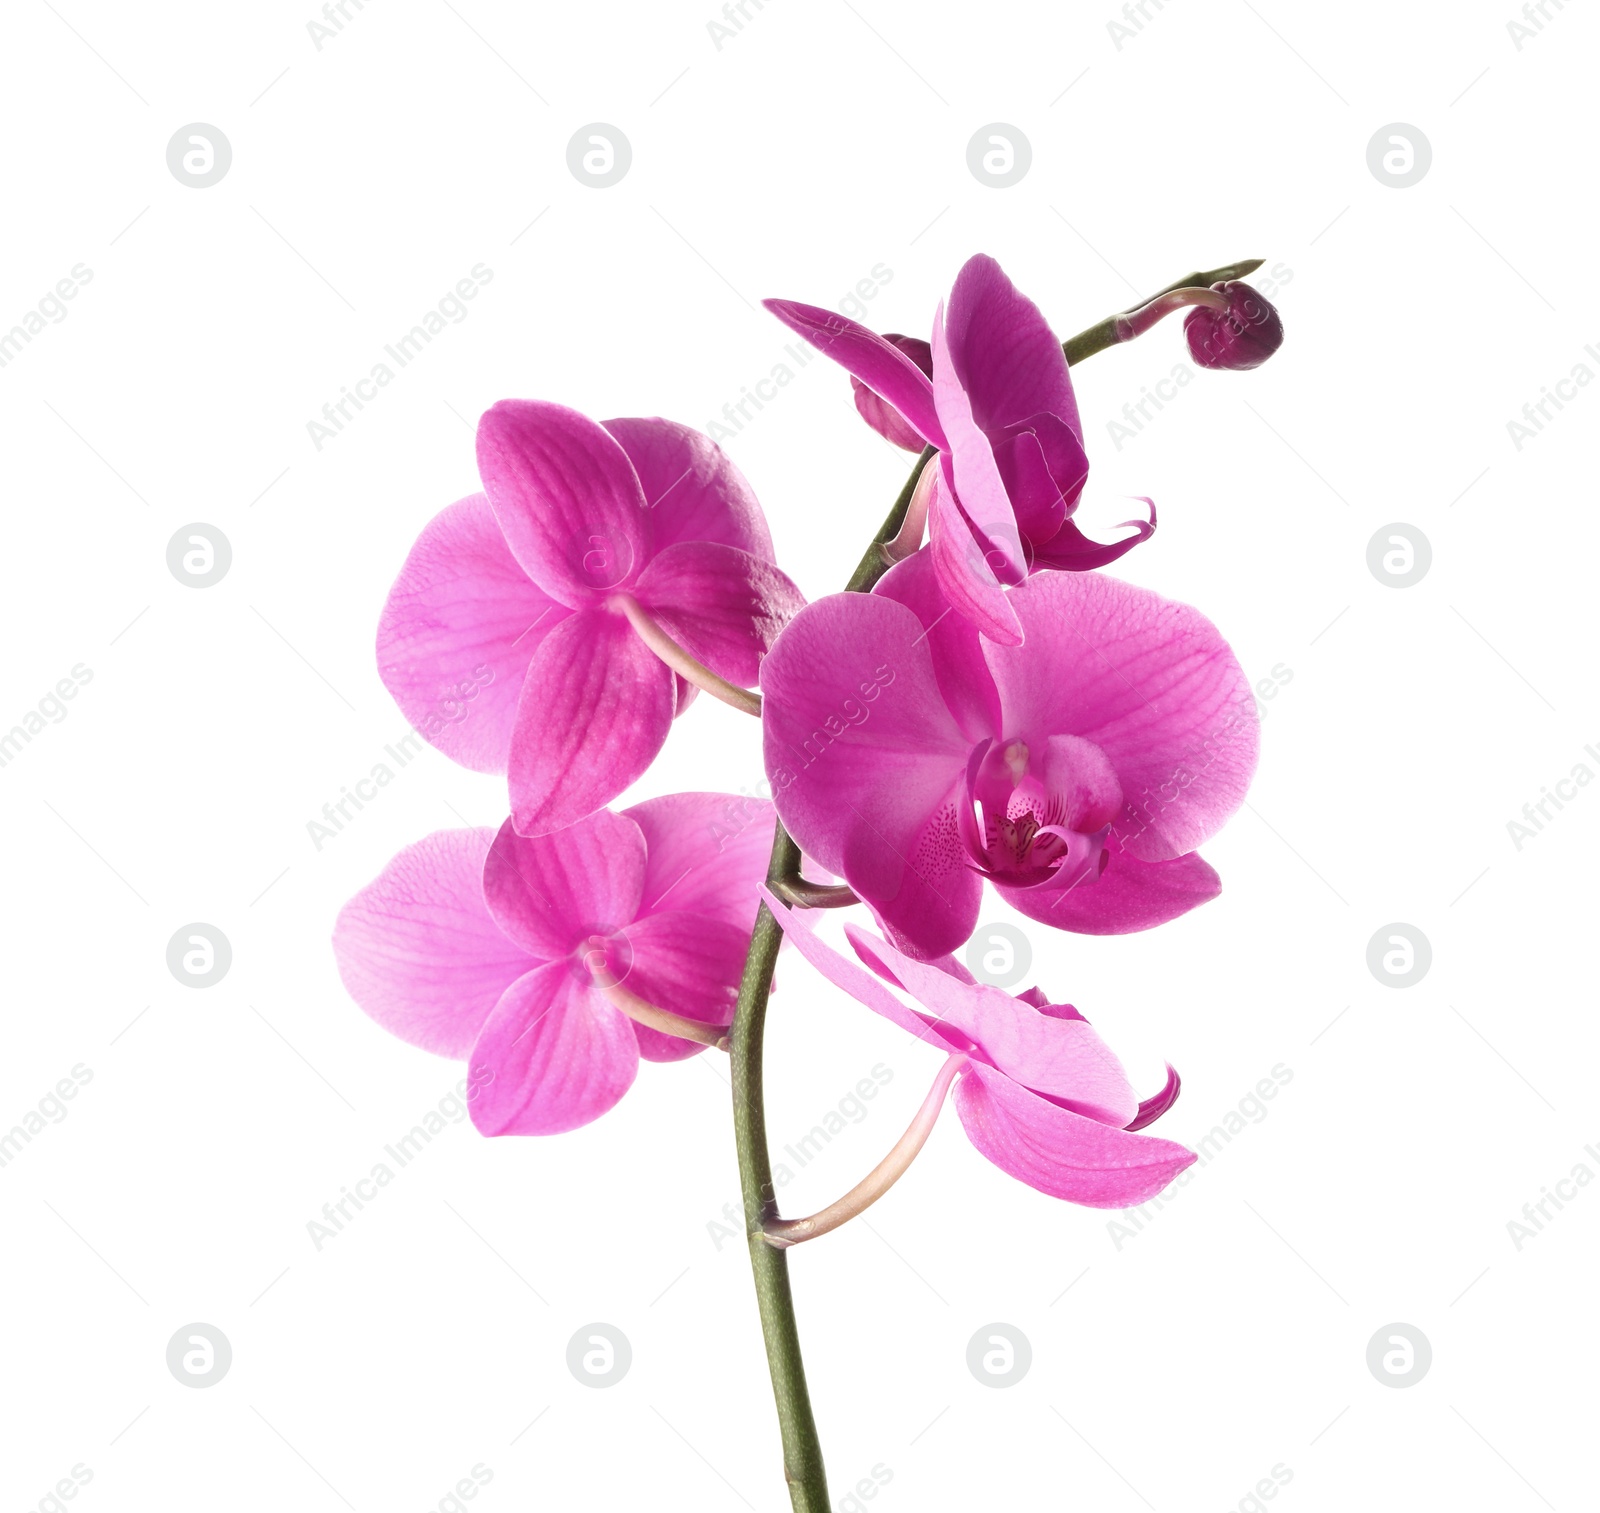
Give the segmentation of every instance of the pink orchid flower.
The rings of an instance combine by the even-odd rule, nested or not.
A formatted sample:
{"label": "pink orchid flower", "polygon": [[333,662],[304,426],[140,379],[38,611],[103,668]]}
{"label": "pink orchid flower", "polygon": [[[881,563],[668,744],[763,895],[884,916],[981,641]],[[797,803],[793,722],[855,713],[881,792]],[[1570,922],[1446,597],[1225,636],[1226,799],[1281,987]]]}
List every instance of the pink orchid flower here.
{"label": "pink orchid flower", "polygon": [[[870,974],[825,944],[770,894],[766,897],[790,943],[827,979],[870,1009],[948,1055],[920,1122],[929,1127],[952,1080],[957,1115],[976,1149],[1001,1170],[1048,1195],[1089,1207],[1120,1208],[1142,1203],[1166,1188],[1197,1157],[1172,1141],[1134,1133],[1170,1108],[1178,1093],[1179,1079],[1169,1066],[1166,1087],[1141,1104],[1118,1060],[1076,1008],[1051,1004],[1037,988],[1018,998],[976,982],[953,961],[923,963],[847,923],[845,933]],[[824,1218],[792,1236],[801,1240],[832,1226]],[[905,991],[919,1007],[906,1007],[884,984]],[[889,1184],[879,1177],[869,1202]]]}
{"label": "pink orchid flower", "polygon": [[617,814],[601,810],[562,832],[529,839],[511,828],[442,830],[405,849],[341,911],[333,938],[346,989],[365,1012],[403,1041],[469,1063],[472,1121],[486,1135],[559,1133],[587,1124],[612,1108],[635,1080],[639,1060],[674,1061],[695,1055],[730,1023],[771,843],[772,805],[763,801],[715,793],[684,793],[650,800]]}
{"label": "pink orchid flower", "polygon": [[1218,876],[1195,852],[1242,803],[1258,754],[1258,720],[1249,683],[1219,632],[1197,610],[1099,574],[1042,574],[1009,594],[1026,645],[1000,646],[948,609],[926,553],[891,568],[872,594],[831,595],[806,607],[781,634],[762,667],[765,763],[780,818],[805,853],[856,890],[900,949],[927,960],[960,948],[976,925],[984,877],[1013,907],[1044,924],[1088,934],[1125,934],[1169,921],[1218,894]]}
{"label": "pink orchid flower", "polygon": [[699,684],[734,700],[757,681],[760,658],[803,599],[774,561],[763,513],[744,479],[712,441],[687,427],[659,419],[618,419],[599,424],[559,404],[501,400],[480,421],[476,452],[485,492],[452,504],[424,528],[391,592],[378,628],[380,675],[410,722],[442,752],[476,771],[508,772],[513,824],[520,835],[543,835],[592,814],[644,773]]}
{"label": "pink orchid flower", "polygon": [[936,447],[939,467],[927,466],[894,551],[915,549],[926,517],[941,588],[953,606],[1001,644],[1018,644],[1022,633],[1003,589],[1042,569],[1086,570],[1110,564],[1152,533],[1155,519],[1131,524],[1136,534],[1108,545],[1091,542],[1071,520],[1089,471],[1081,423],[1064,352],[1038,308],[1017,290],[994,259],[978,254],[962,267],[949,298],[935,316],[931,346],[877,334],[837,313],[785,300],[766,300],[767,309],[848,371],[878,402],[865,401],[858,387],[857,407],[875,429],[900,445]]}

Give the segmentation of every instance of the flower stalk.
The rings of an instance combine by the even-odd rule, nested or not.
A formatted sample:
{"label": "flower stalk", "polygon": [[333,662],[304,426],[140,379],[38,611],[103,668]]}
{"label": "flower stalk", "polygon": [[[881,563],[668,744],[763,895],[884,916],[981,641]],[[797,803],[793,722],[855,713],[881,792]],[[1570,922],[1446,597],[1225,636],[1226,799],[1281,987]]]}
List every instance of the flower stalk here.
{"label": "flower stalk", "polygon": [[[807,1386],[787,1262],[787,1245],[773,1244],[768,1232],[781,1230],[765,1125],[763,1089],[763,1045],[767,1006],[783,931],[764,901],[758,908],[729,1037],[735,1137],[751,1263],[781,1435],[785,1472],[794,1513],[829,1513],[825,1465]],[[1118,323],[1171,293],[1241,278],[1262,265],[1259,258],[1188,275],[1127,310],[1108,317],[1062,343],[1070,365],[1126,339],[1118,334]],[[868,593],[893,563],[884,548],[905,528],[919,480],[937,448],[924,447],[894,503],[845,586],[845,592]],[[799,848],[779,820],[767,878],[768,887],[781,898],[802,885]],[[871,1184],[880,1173],[876,1170],[860,1186]],[[945,1065],[950,1079],[961,1069]]]}
{"label": "flower stalk", "polygon": [[718,676],[679,645],[636,599],[627,594],[618,594],[617,601],[635,632],[663,663],[699,689],[745,713],[759,717],[761,709],[761,694],[737,686]]}
{"label": "flower stalk", "polygon": [[771,1221],[764,1229],[764,1239],[780,1250],[827,1233],[856,1216],[884,1195],[905,1173],[932,1133],[950,1086],[968,1063],[967,1055],[957,1052],[949,1056],[938,1072],[926,1098],[903,1135],[881,1162],[860,1182],[838,1200],[807,1218]]}

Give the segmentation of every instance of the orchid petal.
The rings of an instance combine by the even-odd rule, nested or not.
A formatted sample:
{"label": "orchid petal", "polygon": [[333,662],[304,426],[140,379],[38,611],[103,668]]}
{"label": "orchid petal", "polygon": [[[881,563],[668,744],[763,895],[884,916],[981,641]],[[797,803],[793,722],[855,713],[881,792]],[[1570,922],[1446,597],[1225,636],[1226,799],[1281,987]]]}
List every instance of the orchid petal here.
{"label": "orchid petal", "polygon": [[1177,918],[1217,896],[1222,886],[1216,872],[1196,853],[1151,863],[1112,849],[1098,878],[1087,878],[1064,891],[1017,888],[996,884],[1002,897],[1019,912],[1053,927],[1090,935],[1127,934],[1149,929]]}
{"label": "orchid petal", "polygon": [[[607,952],[608,964],[620,983],[653,1006],[688,1019],[720,1026],[731,1024],[749,941],[749,929],[681,911],[664,911],[639,920],[622,932],[621,941]],[[703,1045],[635,1022],[633,1027],[642,1057],[655,1062],[681,1061],[707,1048]]]}
{"label": "orchid petal", "polygon": [[572,409],[543,401],[501,400],[481,417],[477,438],[478,465],[484,488],[512,552],[529,576],[553,598],[576,609],[595,602],[612,590],[630,587],[649,555],[649,516],[639,479],[622,445],[603,427]]}
{"label": "orchid petal", "polygon": [[579,965],[563,961],[537,967],[508,986],[480,1033],[469,1064],[470,1107],[475,1126],[485,1135],[546,1135],[566,1132],[593,1121],[614,1106],[635,1080],[640,1052],[629,1020],[600,997]]}
{"label": "orchid petal", "polygon": [[538,960],[555,960],[569,955],[593,935],[607,936],[631,924],[638,913],[646,870],[646,839],[630,818],[601,810],[559,831],[529,838],[518,835],[509,819],[499,828],[483,864],[483,891],[491,916],[509,939]]}
{"label": "orchid petal", "polygon": [[1257,757],[1258,720],[1248,680],[1218,630],[1194,609],[1097,573],[1043,573],[1008,595],[1027,640],[1024,650],[990,644],[985,653],[1000,694],[1006,736],[1033,744],[1052,734],[1076,734],[1095,742],[1109,758],[1122,785],[1126,807],[1113,832],[1121,848],[1140,860],[1157,861],[1184,855],[1209,838],[1242,803]]}
{"label": "orchid petal", "polygon": [[953,367],[945,333],[943,306],[935,317],[933,336],[933,391],[948,444],[941,457],[945,481],[995,575],[1009,583],[1018,583],[1026,576],[1027,562],[1015,512],[988,438],[974,419],[969,399]]}
{"label": "orchid petal", "polygon": [[1030,1091],[988,1066],[972,1061],[957,1083],[954,1100],[959,1118],[976,1149],[1000,1169],[1049,1196],[1096,1208],[1126,1208],[1146,1201],[1164,1190],[1197,1157],[1179,1145],[1156,1137],[1132,1134],[1076,1113]]}
{"label": "orchid petal", "polygon": [[481,881],[484,855],[494,833],[486,828],[438,831],[397,853],[377,878],[343,905],[334,930],[333,945],[343,985],[358,1005],[384,1028],[410,1044],[447,1056],[463,1058],[506,988],[530,967],[530,959],[495,926],[485,901]]}
{"label": "orchid petal", "polygon": [[919,954],[942,955],[964,941],[976,918],[981,885],[964,867],[955,830],[955,796],[969,747],[940,694],[925,634],[914,612],[888,598],[866,594],[839,594],[811,603],[784,629],[762,667],[764,756],[780,817],[803,850],[825,868],[843,878],[901,938],[915,939]]}
{"label": "orchid petal", "polygon": [[826,979],[868,1008],[942,1052],[964,1050],[962,1037],[949,1035],[930,1019],[905,1006],[873,975],[820,940],[807,925],[802,913],[791,910],[763,886],[761,895],[789,943]]}
{"label": "orchid petal", "polygon": [[1023,640],[1023,630],[983,546],[974,535],[971,524],[956,504],[947,479],[941,474],[935,481],[929,507],[929,551],[942,593],[956,612],[974,624],[986,638],[1004,646],[1019,646]]}
{"label": "orchid petal", "polygon": [[992,433],[1043,411],[1057,416],[1081,439],[1083,431],[1063,349],[1036,305],[1017,290],[994,258],[980,253],[967,261],[958,274],[950,295],[947,325],[951,356],[957,376],[970,398],[974,420],[986,432]]}
{"label": "orchid petal", "polygon": [[847,922],[844,932],[858,955],[871,969],[902,985],[941,1025],[955,1031],[1001,1072],[1035,1091],[1053,1096],[1089,1118],[1121,1128],[1138,1113],[1138,1099],[1119,1061],[1085,1019],[1049,1016],[995,986],[962,983],[934,965],[914,960]]}
{"label": "orchid petal", "polygon": [[393,585],[379,621],[377,652],[380,676],[410,725],[441,752],[474,771],[505,772],[517,700],[529,662],[545,637],[570,611],[549,598],[531,581],[511,553],[484,495],[478,494],[447,507],[423,528]]}
{"label": "orchid petal", "polygon": [[916,614],[925,631],[940,692],[965,736],[976,743],[1000,727],[999,698],[983,654],[981,633],[967,616],[951,612],[951,605],[944,595],[932,553],[920,550],[891,568],[874,587],[873,592],[905,605]]}
{"label": "orchid petal", "polygon": [[740,686],[756,684],[761,661],[780,631],[805,603],[796,586],[776,566],[748,552],[718,543],[691,540],[668,547],[651,561],[639,578],[635,592],[639,600],[669,635],[716,675]]}
{"label": "orchid petal", "polygon": [[775,561],[768,525],[753,490],[726,454],[705,435],[686,426],[659,418],[620,418],[602,422],[604,429],[617,439],[637,475],[649,521],[649,538],[654,552],[686,540],[714,542],[743,550],[769,563]]}
{"label": "orchid petal", "polygon": [[770,802],[749,796],[713,793],[680,793],[648,800],[623,812],[643,833],[648,854],[640,908],[642,916],[661,911],[685,912],[744,930],[747,939],[757,911],[757,890],[766,873],[773,842],[774,807]]}
{"label": "orchid petal", "polygon": [[[859,414],[879,434],[895,445],[914,453],[922,451],[926,440],[892,405],[853,374],[851,380],[855,404]],[[883,339],[896,347],[911,359],[924,374],[932,377],[931,347],[928,342],[894,333],[884,333]]]}
{"label": "orchid petal", "polygon": [[841,314],[792,301],[770,298],[762,302],[768,310],[817,349],[843,367],[888,403],[925,442],[942,448],[945,436],[935,408],[931,381],[910,356],[883,337]]}
{"label": "orchid petal", "polygon": [[544,642],[530,665],[519,704],[508,773],[513,822],[520,835],[538,835],[565,827],[604,806],[643,774],[665,741],[674,715],[674,676],[621,617],[599,610],[584,610],[563,621]]}

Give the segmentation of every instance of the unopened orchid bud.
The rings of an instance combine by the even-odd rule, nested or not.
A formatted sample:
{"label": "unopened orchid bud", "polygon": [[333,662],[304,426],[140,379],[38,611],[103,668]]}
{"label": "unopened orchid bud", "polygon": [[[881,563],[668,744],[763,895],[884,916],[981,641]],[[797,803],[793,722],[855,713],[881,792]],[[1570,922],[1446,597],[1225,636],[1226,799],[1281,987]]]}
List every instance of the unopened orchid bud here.
{"label": "unopened orchid bud", "polygon": [[1206,307],[1197,307],[1186,317],[1185,330],[1192,357],[1202,367],[1214,369],[1247,370],[1259,366],[1279,348],[1283,340],[1282,320],[1273,305],[1251,286],[1238,280],[1212,285],[1213,290],[1227,297],[1227,310],[1222,313]]}

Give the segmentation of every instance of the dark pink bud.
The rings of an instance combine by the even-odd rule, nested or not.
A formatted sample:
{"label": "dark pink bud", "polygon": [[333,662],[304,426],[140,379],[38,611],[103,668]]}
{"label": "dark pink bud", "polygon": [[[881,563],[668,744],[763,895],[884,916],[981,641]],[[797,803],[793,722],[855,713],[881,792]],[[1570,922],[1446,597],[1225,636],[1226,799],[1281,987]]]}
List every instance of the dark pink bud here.
{"label": "dark pink bud", "polygon": [[1186,317],[1185,330],[1192,357],[1200,366],[1213,369],[1246,370],[1259,366],[1279,348],[1283,339],[1283,326],[1278,312],[1258,291],[1240,280],[1212,285],[1214,290],[1226,296],[1229,305],[1225,313],[1198,306]]}

